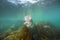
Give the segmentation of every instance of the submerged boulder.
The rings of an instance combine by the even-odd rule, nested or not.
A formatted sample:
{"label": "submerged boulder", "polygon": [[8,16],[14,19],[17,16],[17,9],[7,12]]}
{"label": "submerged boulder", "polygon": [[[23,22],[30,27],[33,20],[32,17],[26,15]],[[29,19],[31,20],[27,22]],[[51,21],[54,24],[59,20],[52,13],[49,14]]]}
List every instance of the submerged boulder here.
{"label": "submerged boulder", "polygon": [[21,26],[23,27],[18,30],[10,32],[10,34],[2,40],[57,40],[56,36],[54,35],[56,35],[56,31],[54,27],[55,26],[50,23],[46,23],[42,22],[44,23],[38,23],[37,25],[33,24],[35,25],[31,24],[34,26],[32,28],[28,27],[25,25]]}
{"label": "submerged boulder", "polygon": [[25,25],[22,27],[23,28],[19,30],[14,32],[11,32],[10,35],[9,35],[5,38],[3,39],[6,40],[31,40],[31,32]]}

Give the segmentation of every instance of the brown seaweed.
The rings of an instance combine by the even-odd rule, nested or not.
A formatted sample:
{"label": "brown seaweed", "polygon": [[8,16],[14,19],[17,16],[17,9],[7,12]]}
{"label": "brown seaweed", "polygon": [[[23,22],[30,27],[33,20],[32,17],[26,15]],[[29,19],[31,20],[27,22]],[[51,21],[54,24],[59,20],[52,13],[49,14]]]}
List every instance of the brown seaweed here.
{"label": "brown seaweed", "polygon": [[[4,33],[1,35],[0,36],[0,40],[60,40],[60,28],[59,30],[55,28],[55,26],[53,24],[49,23],[41,22],[43,23],[38,23],[37,25],[33,24],[34,25],[33,28],[29,28],[25,25],[24,25],[19,29],[15,31],[8,32]],[[46,26],[48,27],[45,27]]]}

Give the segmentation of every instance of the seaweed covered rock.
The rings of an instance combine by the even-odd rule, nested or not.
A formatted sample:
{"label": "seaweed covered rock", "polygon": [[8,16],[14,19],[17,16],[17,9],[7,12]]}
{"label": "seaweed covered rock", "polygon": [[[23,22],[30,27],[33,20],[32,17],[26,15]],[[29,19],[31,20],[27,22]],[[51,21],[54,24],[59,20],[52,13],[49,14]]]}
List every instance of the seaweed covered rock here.
{"label": "seaweed covered rock", "polygon": [[17,31],[13,32],[10,33],[10,35],[3,39],[6,40],[31,40],[31,32],[24,24],[23,28]]}
{"label": "seaweed covered rock", "polygon": [[57,40],[56,35],[56,31],[58,30],[56,30],[54,25],[50,23],[41,22],[36,25],[34,23],[32,28],[28,27],[25,25],[21,26],[23,27],[18,30],[10,32],[10,33],[6,38],[5,36],[4,40]]}
{"label": "seaweed covered rock", "polygon": [[41,40],[43,39],[50,40],[54,40],[55,38],[55,33],[56,29],[55,31],[55,26],[52,25],[54,24],[48,23],[43,22],[36,25],[39,26],[37,28],[39,36]]}
{"label": "seaweed covered rock", "polygon": [[27,28],[25,24],[24,26],[20,32],[20,39],[24,38],[22,39],[27,40],[31,40],[31,35],[32,37],[31,31],[28,27]]}
{"label": "seaweed covered rock", "polygon": [[8,36],[3,39],[4,40],[19,40],[19,36],[18,32],[14,31],[16,32],[11,32]]}

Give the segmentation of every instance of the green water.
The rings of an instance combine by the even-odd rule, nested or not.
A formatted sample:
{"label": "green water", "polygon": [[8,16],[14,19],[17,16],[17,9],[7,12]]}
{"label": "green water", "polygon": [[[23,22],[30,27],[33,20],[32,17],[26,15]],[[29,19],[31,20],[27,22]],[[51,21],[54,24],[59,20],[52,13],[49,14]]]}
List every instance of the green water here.
{"label": "green water", "polygon": [[[20,6],[16,8],[15,6],[15,8],[13,7],[12,9],[8,9],[7,14],[4,12],[2,12],[6,14],[3,15],[2,13],[3,16],[0,17],[0,29],[1,31],[6,30],[10,28],[12,28],[10,27],[14,24],[20,27],[22,27],[19,25],[22,25],[24,21],[24,16],[28,14],[29,16],[30,14],[34,23],[38,23],[42,21],[46,22],[50,22],[56,26],[58,29],[60,26],[60,6],[59,5],[55,5],[44,7],[33,5],[32,6],[27,8],[25,7],[26,8],[20,7]],[[14,9],[14,11],[11,10]],[[18,28],[17,26],[16,28]]]}
{"label": "green water", "polygon": [[59,9],[60,11],[60,6],[54,5],[55,6],[45,7],[46,8],[42,7],[33,5],[32,7],[28,8],[28,10],[27,9],[24,10],[27,10],[27,11],[28,12],[24,11],[25,13],[24,15],[23,13],[23,18],[26,14],[27,13],[30,15],[31,15],[32,18],[35,23],[42,22],[40,21],[50,22],[56,26],[57,28],[57,26],[60,27],[60,13]]}

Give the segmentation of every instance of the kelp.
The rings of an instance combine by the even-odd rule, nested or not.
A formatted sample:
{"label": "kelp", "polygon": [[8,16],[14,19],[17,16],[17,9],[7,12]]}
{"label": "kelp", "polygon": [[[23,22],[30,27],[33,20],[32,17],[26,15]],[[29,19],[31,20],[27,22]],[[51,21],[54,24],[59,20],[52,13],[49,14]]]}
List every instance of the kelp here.
{"label": "kelp", "polygon": [[[8,36],[7,33],[6,34],[4,33],[3,37],[0,38],[2,40],[60,40],[60,36],[59,36],[60,35],[60,31],[55,28],[55,26],[53,24],[49,23],[42,22],[37,24],[33,24],[34,25],[33,28],[28,27],[26,25],[24,25],[19,29],[15,31],[12,31],[8,33]],[[7,35],[7,36],[4,37],[4,35]],[[47,26],[47,27],[46,27]],[[2,35],[1,35],[2,36]],[[4,38],[3,37],[4,37]],[[1,38],[2,38],[2,39]]]}

